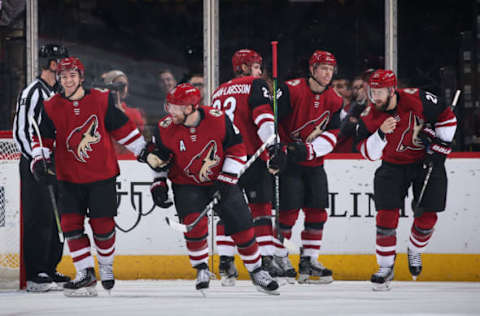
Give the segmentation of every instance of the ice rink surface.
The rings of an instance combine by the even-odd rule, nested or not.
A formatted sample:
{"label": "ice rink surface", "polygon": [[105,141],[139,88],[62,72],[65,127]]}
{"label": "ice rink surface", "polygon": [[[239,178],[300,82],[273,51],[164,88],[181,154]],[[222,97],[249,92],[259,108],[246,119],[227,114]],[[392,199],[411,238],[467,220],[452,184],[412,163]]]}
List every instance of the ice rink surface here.
{"label": "ice rink surface", "polygon": [[272,296],[257,292],[250,281],[238,281],[236,287],[222,288],[219,281],[213,281],[205,298],[194,289],[194,280],[179,280],[167,281],[139,280],[137,281],[118,281],[110,296],[97,283],[98,297],[66,298],[61,291],[36,294],[18,291],[0,292],[0,315],[80,315],[84,316],[131,315],[139,316],[148,315],[197,315],[220,316],[240,315],[247,316],[260,315],[264,316],[291,315],[299,316],[310,315],[480,315],[480,283],[464,282],[393,282],[391,292],[372,292],[370,282],[362,281],[336,281],[328,285],[287,285],[280,287],[280,296]]}

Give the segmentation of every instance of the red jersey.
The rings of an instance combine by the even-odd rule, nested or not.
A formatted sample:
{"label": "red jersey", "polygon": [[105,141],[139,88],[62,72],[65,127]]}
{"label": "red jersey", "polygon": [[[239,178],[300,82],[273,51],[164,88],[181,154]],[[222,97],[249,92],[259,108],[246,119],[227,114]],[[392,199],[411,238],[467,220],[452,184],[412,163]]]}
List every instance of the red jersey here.
{"label": "red jersey", "polygon": [[154,141],[159,148],[173,153],[173,163],[168,172],[169,179],[176,184],[205,185],[212,185],[221,171],[237,174],[243,166],[246,160],[246,152],[240,134],[234,130],[232,123],[222,111],[204,106],[198,108],[201,118],[199,124],[195,127],[187,127],[181,124],[175,125],[169,115],[159,121],[154,137]]}
{"label": "red jersey", "polygon": [[124,111],[127,116],[136,126],[139,129],[142,134],[144,130],[145,120],[142,111],[137,108],[129,107],[123,102],[122,104]]}
{"label": "red jersey", "polygon": [[[129,119],[134,123],[141,133],[143,133],[144,129],[145,121],[142,111],[137,108],[129,107],[127,106],[125,102],[122,102],[122,107],[124,112]],[[114,143],[115,150],[117,154],[117,157],[121,155],[125,157],[124,155],[131,155],[130,151],[123,146],[117,143]]]}
{"label": "red jersey", "polygon": [[287,81],[284,86],[280,88],[279,94],[279,130],[281,141],[287,143],[299,141],[306,143],[312,143],[316,153],[316,158],[309,161],[299,162],[299,164],[306,166],[318,166],[323,164],[323,156],[334,149],[336,142],[336,137],[340,123],[340,113],[343,103],[343,99],[333,88],[329,88],[321,93],[314,93],[310,88],[306,79],[302,78]]}
{"label": "red jersey", "polygon": [[[445,141],[451,142],[455,133],[456,125],[456,119],[454,114],[450,108],[436,96],[428,92],[415,88],[397,89],[397,105],[394,110],[386,112],[377,110],[374,105],[370,103],[362,114],[359,122],[358,133],[361,140],[358,146],[360,151],[364,157],[371,160],[382,159],[387,162],[398,164],[408,164],[423,160],[425,155],[425,148],[418,138],[418,134],[426,123],[430,123],[435,130],[436,136]],[[397,120],[397,125],[393,132],[389,134],[385,134],[383,141],[377,131],[381,125],[387,118],[392,116]]]}
{"label": "red jersey", "polygon": [[270,103],[270,95],[267,83],[262,79],[250,76],[233,79],[219,86],[212,95],[212,106],[217,109],[224,111],[229,118],[240,131],[248,155],[253,155],[256,151],[274,132],[274,117]]}
{"label": "red jersey", "polygon": [[[40,125],[40,130],[44,146],[52,150],[55,141],[55,159],[56,171],[58,180],[76,183],[89,183],[111,178],[119,174],[119,168],[114,149],[112,137],[135,153],[137,155],[145,143],[143,137],[126,115],[114,105],[114,101],[108,91],[91,89],[85,91],[84,97],[79,100],[72,101],[59,94],[56,94],[44,102],[44,108]],[[41,149],[37,135],[33,137],[32,147],[34,151],[34,156],[39,156]]]}

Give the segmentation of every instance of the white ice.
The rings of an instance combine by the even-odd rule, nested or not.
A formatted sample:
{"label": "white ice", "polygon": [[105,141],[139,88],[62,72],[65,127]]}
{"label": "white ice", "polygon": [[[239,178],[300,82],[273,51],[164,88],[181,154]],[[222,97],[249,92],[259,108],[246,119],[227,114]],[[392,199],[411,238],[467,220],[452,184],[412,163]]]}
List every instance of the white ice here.
{"label": "white ice", "polygon": [[328,285],[286,285],[280,288],[280,296],[272,296],[257,292],[249,281],[238,281],[236,287],[222,288],[219,281],[212,281],[206,299],[194,289],[194,280],[155,281],[151,280],[123,281],[119,280],[116,284],[110,296],[97,284],[98,297],[66,298],[61,291],[36,294],[18,291],[0,292],[0,315],[80,315],[84,316],[131,315],[139,316],[148,315],[196,315],[220,316],[243,315],[250,316],[259,315],[266,316],[289,315],[303,316],[316,315],[480,315],[480,283],[466,282],[392,282],[392,290],[388,292],[375,292],[371,290],[371,283],[364,281],[336,281]]}

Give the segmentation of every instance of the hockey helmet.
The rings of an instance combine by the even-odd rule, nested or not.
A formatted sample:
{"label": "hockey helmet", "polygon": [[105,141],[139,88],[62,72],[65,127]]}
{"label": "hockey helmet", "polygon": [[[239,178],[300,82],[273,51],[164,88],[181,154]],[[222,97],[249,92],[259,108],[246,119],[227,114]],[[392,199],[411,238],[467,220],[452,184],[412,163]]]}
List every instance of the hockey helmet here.
{"label": "hockey helmet", "polygon": [[332,65],[336,68],[336,60],[335,56],[331,53],[327,51],[316,50],[312,55],[309,60],[309,66],[313,66],[319,64],[327,64]]}
{"label": "hockey helmet", "polygon": [[195,108],[197,108],[201,99],[201,94],[199,89],[188,83],[184,83],[177,86],[168,93],[166,100],[166,108],[167,112],[169,105],[186,106],[191,105]]}
{"label": "hockey helmet", "polygon": [[42,69],[49,69],[50,65],[50,61],[54,60],[58,60],[62,58],[67,57],[69,56],[68,51],[66,48],[60,45],[56,44],[45,44],[40,47],[39,52],[39,64]]}
{"label": "hockey helmet", "polygon": [[395,75],[393,71],[390,70],[378,69],[370,76],[368,83],[370,88],[391,88],[396,89],[397,87],[397,80]]}
{"label": "hockey helmet", "polygon": [[371,89],[375,89],[388,88],[389,90],[389,94],[396,90],[397,86],[397,81],[396,76],[394,72],[390,70],[378,69],[371,75],[368,81],[368,96],[370,100],[374,100]]}
{"label": "hockey helmet", "polygon": [[67,70],[77,70],[79,73],[81,78],[85,77],[84,76],[85,70],[84,66],[78,57],[67,57],[62,59],[59,63],[57,67],[57,75],[60,75],[61,72]]}
{"label": "hockey helmet", "polygon": [[237,51],[233,54],[232,61],[233,70],[235,73],[242,72],[241,65],[246,64],[249,68],[252,64],[256,63],[261,64],[263,59],[262,59],[261,55],[256,52],[256,51],[249,49],[241,49]]}

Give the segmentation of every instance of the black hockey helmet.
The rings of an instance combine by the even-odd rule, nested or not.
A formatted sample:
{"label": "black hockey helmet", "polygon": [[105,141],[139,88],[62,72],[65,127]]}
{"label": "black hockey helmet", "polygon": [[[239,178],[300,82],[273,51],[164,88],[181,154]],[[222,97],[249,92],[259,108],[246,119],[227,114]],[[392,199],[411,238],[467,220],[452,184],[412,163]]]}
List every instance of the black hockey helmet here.
{"label": "black hockey helmet", "polygon": [[69,57],[68,51],[66,48],[60,45],[56,44],[45,44],[40,47],[39,52],[39,65],[41,69],[49,69],[50,64],[51,60],[57,60],[57,61],[65,57]]}

